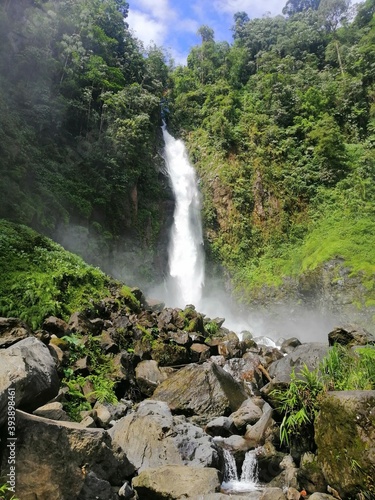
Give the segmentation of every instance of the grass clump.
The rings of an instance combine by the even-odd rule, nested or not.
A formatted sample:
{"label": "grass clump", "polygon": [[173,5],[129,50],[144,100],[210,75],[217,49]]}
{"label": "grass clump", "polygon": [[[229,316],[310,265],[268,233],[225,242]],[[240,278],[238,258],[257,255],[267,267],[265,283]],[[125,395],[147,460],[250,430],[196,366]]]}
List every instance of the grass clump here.
{"label": "grass clump", "polygon": [[314,420],[320,409],[321,397],[328,391],[369,390],[375,390],[375,346],[367,346],[351,349],[336,343],[329,351],[316,370],[309,371],[306,364],[298,375],[293,370],[290,384],[286,390],[275,389],[270,394],[276,401],[276,408],[282,417],[280,429],[280,442],[290,447],[293,442],[303,439],[313,450],[314,444]]}

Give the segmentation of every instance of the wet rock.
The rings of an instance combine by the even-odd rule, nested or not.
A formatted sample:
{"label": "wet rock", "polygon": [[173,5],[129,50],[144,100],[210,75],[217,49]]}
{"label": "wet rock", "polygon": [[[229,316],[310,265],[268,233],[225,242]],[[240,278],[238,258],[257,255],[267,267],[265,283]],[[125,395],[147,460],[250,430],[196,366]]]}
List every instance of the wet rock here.
{"label": "wet rock", "polygon": [[247,399],[247,395],[239,383],[235,381],[231,375],[226,372],[220,367],[214,363],[208,362],[201,365],[192,364],[185,367],[178,371],[158,386],[151,398],[167,402],[172,410],[187,415],[204,415],[207,419],[228,414],[238,409],[244,400]]}
{"label": "wet rock", "polygon": [[82,334],[89,333],[93,333],[95,329],[90,321],[83,313],[79,312],[75,312],[70,317],[68,322],[68,326],[70,331]]}
{"label": "wet rock", "polygon": [[298,469],[291,455],[286,455],[280,463],[279,466],[282,470],[282,472],[269,482],[269,486],[276,487],[284,488],[287,486],[297,489],[299,488],[298,478],[297,477]]}
{"label": "wet rock", "polygon": [[226,361],[225,365],[225,370],[229,373],[239,382],[245,385],[249,390],[249,395],[253,390],[260,389],[264,384],[263,375],[259,367],[261,366],[262,361],[259,355],[247,351],[241,358],[233,358]]}
{"label": "wet rock", "polygon": [[260,419],[253,425],[248,425],[246,430],[245,437],[249,442],[251,448],[255,448],[264,444],[269,437],[272,441],[272,437],[276,430],[276,425],[273,419],[273,409],[269,405],[265,405],[263,409],[263,413]]}
{"label": "wet rock", "polygon": [[133,479],[132,484],[138,495],[143,500],[154,500],[157,498],[167,498],[170,500],[186,498],[197,498],[197,493],[203,496],[220,491],[220,478],[218,470],[210,468],[185,467],[176,465],[168,465],[161,467],[144,470],[141,474]]}
{"label": "wet rock", "polygon": [[5,348],[9,347],[19,341],[25,339],[31,335],[31,332],[27,324],[18,318],[0,318],[0,348]]}

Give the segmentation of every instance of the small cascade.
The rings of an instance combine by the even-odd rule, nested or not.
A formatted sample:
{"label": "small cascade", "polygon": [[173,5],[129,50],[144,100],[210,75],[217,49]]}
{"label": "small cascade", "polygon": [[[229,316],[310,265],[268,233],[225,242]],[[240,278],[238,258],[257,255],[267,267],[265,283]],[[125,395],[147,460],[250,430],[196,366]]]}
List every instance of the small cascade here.
{"label": "small cascade", "polygon": [[236,464],[234,456],[230,452],[229,450],[225,449],[223,449],[224,462],[225,466],[224,473],[224,481],[225,483],[229,483],[234,481],[238,481],[237,465]]}
{"label": "small cascade", "polygon": [[246,453],[242,468],[241,478],[241,482],[252,483],[256,484],[258,481],[258,470],[257,453],[257,449],[251,450]]}
{"label": "small cascade", "polygon": [[238,479],[237,467],[236,464],[235,459],[231,452],[225,449],[223,451],[225,465],[224,476],[224,480],[222,484],[222,489],[227,493],[233,494],[237,493],[257,491],[261,490],[258,479],[258,470],[257,455],[259,450],[258,448],[254,450],[251,450],[246,453],[242,468],[240,479]]}

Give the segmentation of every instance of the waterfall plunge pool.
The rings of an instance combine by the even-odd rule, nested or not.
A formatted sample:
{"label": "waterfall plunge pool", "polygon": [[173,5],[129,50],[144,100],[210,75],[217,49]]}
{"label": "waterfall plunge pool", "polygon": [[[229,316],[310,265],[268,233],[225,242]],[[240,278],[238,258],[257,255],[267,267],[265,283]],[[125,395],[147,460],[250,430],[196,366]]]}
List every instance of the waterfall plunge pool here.
{"label": "waterfall plunge pool", "polygon": [[255,500],[259,497],[255,493],[261,491],[262,489],[258,479],[258,469],[257,456],[261,448],[257,448],[247,452],[243,463],[240,478],[237,471],[237,465],[234,457],[230,451],[226,449],[223,449],[224,463],[225,468],[224,473],[224,480],[221,486],[223,492],[231,495],[235,494],[248,493],[254,492],[254,499]]}

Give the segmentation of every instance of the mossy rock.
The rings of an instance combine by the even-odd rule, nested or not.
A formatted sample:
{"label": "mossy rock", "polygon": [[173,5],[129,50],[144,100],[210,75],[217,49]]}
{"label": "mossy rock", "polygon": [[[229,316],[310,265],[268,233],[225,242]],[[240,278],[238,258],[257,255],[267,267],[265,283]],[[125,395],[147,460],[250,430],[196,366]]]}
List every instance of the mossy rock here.
{"label": "mossy rock", "polygon": [[165,343],[159,339],[152,343],[152,348],[151,355],[152,359],[156,361],[160,366],[170,366],[182,364],[188,362],[188,353],[185,347],[181,346],[171,343]]}
{"label": "mossy rock", "polygon": [[361,492],[370,492],[375,498],[375,486],[373,480],[375,476],[375,391],[342,391],[340,392],[329,392],[322,402],[320,411],[315,423],[315,440],[318,447],[318,462],[328,483],[337,490],[343,498],[351,498]]}

